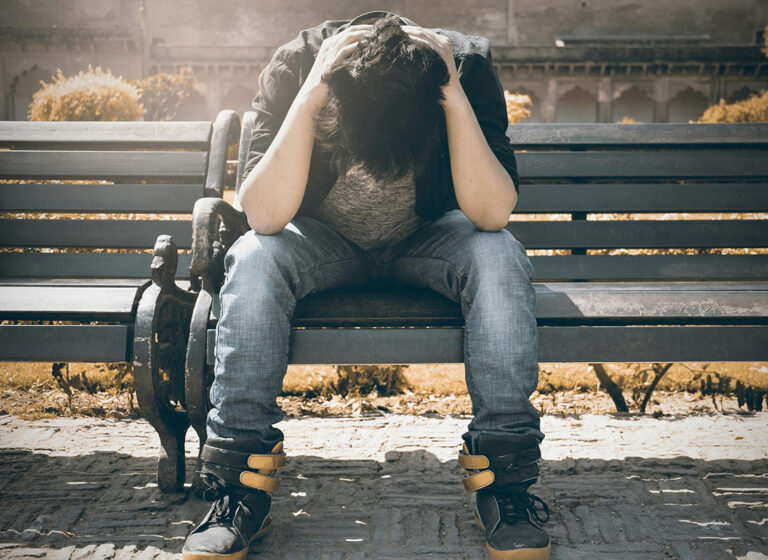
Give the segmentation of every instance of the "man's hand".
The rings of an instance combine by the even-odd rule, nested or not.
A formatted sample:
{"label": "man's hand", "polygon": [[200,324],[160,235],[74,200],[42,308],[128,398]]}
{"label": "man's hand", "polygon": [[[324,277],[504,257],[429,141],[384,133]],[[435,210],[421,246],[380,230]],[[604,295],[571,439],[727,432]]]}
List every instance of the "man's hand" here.
{"label": "man's hand", "polygon": [[373,25],[354,25],[337,34],[324,39],[318,52],[310,72],[301,89],[300,94],[311,100],[317,110],[327,102],[328,93],[328,86],[322,79],[328,71],[340,61],[352,55],[357,48],[359,40],[371,29]]}
{"label": "man's hand", "polygon": [[450,40],[447,37],[425,28],[415,26],[405,25],[401,27],[414,41],[418,41],[432,48],[439,53],[445,62],[449,72],[450,78],[449,83],[444,86],[443,92],[446,99],[439,102],[445,107],[466,97],[459,81],[458,73]]}

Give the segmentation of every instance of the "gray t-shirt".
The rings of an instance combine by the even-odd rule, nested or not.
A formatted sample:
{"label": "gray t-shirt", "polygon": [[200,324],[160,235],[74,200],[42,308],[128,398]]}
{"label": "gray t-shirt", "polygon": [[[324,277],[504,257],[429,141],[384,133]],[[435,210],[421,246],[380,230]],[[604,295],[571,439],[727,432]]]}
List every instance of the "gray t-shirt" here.
{"label": "gray t-shirt", "polygon": [[367,250],[387,245],[395,245],[415,232],[426,220],[415,213],[415,186],[412,170],[396,181],[378,181],[364,171],[361,164],[356,164],[340,175],[315,212],[315,217],[333,228],[346,238]]}

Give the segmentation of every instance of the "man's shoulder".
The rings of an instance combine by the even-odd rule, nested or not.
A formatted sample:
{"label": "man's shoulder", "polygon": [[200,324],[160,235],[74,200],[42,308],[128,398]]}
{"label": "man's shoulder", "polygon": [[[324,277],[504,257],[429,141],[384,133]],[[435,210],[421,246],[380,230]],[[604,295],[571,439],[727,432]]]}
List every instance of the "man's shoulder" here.
{"label": "man's shoulder", "polygon": [[335,34],[341,26],[350,23],[351,20],[327,20],[315,26],[303,29],[292,39],[278,47],[276,51],[289,58],[297,53],[310,52],[314,54],[319,50],[324,39]]}

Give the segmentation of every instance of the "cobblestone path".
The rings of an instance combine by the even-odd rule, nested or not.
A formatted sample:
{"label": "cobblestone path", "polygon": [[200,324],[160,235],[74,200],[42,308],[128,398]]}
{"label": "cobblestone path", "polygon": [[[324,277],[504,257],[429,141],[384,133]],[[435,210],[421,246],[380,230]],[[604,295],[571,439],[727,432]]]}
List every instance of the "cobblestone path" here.
{"label": "cobblestone path", "polygon": [[[554,515],[546,526],[554,541],[553,559],[768,559],[768,412],[749,415],[719,415],[661,419],[611,416],[543,417],[543,475],[534,490],[549,503]],[[251,547],[250,559],[296,559],[485,558],[482,537],[474,523],[455,458],[468,419],[386,415],[361,417],[291,419],[282,423],[289,460],[275,503],[274,531]],[[66,418],[31,422],[3,416],[0,420],[0,558],[120,559],[178,558],[186,534],[208,507],[191,494],[162,495],[154,482],[158,439],[144,420],[122,421]],[[196,443],[190,430],[188,472],[193,471]]]}

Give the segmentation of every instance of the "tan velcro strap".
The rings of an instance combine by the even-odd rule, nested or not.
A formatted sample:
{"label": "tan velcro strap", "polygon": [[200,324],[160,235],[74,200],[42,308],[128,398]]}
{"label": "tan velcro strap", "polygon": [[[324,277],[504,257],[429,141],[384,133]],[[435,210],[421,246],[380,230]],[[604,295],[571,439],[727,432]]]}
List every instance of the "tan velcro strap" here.
{"label": "tan velcro strap", "polygon": [[278,488],[280,482],[278,478],[244,470],[240,475],[239,480],[242,485],[252,488],[262,490],[268,493],[274,493]]}
{"label": "tan velcro strap", "polygon": [[469,492],[473,492],[491,485],[495,479],[494,473],[489,470],[485,470],[467,477],[462,480],[465,489]]}
{"label": "tan velcro strap", "polygon": [[276,470],[285,466],[286,462],[286,455],[283,453],[279,454],[252,454],[248,456],[247,463],[248,467],[255,470]]}
{"label": "tan velcro strap", "polygon": [[483,455],[469,455],[460,453],[458,459],[458,463],[462,468],[470,470],[476,470],[487,469],[490,465],[489,459]]}

